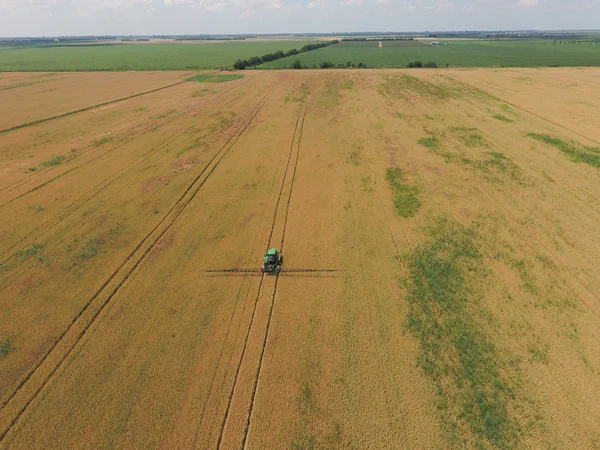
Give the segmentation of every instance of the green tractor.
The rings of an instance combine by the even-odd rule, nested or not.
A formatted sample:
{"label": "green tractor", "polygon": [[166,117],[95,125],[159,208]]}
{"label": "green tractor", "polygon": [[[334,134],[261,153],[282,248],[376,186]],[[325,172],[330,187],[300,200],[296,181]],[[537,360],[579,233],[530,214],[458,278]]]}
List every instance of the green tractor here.
{"label": "green tractor", "polygon": [[263,273],[279,274],[281,271],[281,266],[283,262],[283,258],[281,254],[274,248],[270,248],[264,256],[264,261],[263,265],[261,269]]}

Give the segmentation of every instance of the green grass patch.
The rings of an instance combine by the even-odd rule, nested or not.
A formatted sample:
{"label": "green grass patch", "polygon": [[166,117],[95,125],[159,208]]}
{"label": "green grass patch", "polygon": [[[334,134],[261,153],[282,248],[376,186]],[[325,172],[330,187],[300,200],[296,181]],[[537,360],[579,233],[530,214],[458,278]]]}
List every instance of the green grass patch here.
{"label": "green grass patch", "polygon": [[382,84],[380,87],[379,92],[385,95],[397,98],[410,99],[412,93],[417,93],[431,100],[443,100],[453,98],[461,97],[463,93],[461,89],[452,85],[440,83],[433,83],[414,76],[404,74],[402,75],[384,75]]}
{"label": "green grass patch", "polygon": [[370,193],[374,192],[374,188],[372,186],[372,179],[370,175],[366,176],[361,178],[361,185],[364,192]]}
{"label": "green grass patch", "polygon": [[29,208],[38,213],[43,211],[46,209],[43,206],[38,204],[39,205],[30,205]]}
{"label": "green grass patch", "polygon": [[202,83],[218,83],[227,82],[239,79],[244,78],[244,75],[238,74],[214,75],[216,74],[201,74],[187,79],[187,81],[190,81]]}
{"label": "green grass patch", "polygon": [[428,137],[420,138],[417,142],[421,145],[431,150],[435,150],[439,148],[440,141],[438,137],[434,136],[432,136]]}
{"label": "green grass patch", "polygon": [[348,163],[355,166],[359,166],[361,164],[362,158],[359,152],[355,150],[348,153],[348,157],[346,161]]}
{"label": "green grass patch", "polygon": [[11,338],[6,338],[1,340],[0,341],[0,358],[5,358],[9,355],[8,354],[15,350],[15,348],[10,339]]}
{"label": "green grass patch", "polygon": [[59,155],[55,156],[49,160],[42,162],[41,165],[42,166],[48,167],[55,166],[62,164],[66,159],[66,157],[62,155]]}
{"label": "green grass patch", "polygon": [[504,182],[507,178],[520,184],[524,185],[531,185],[531,182],[525,179],[519,167],[502,153],[496,152],[487,152],[492,157],[482,160],[474,160],[466,158],[461,158],[460,162],[480,171],[487,180],[491,182]]}
{"label": "green grass patch", "polygon": [[175,109],[169,109],[169,110],[151,117],[151,119],[156,120],[165,118],[173,114],[177,113],[177,110]]}
{"label": "green grass patch", "polygon": [[195,92],[192,95],[193,98],[203,97],[207,95],[210,91],[210,89],[206,88],[203,89]]}
{"label": "green grass patch", "polygon": [[551,145],[557,148],[568,157],[571,161],[584,163],[597,168],[600,168],[600,147],[580,146],[572,144],[560,139],[546,134],[528,133],[527,136],[549,145]]}
{"label": "green grass patch", "polygon": [[83,245],[80,253],[78,254],[79,258],[88,259],[92,258],[98,255],[100,244],[100,240],[97,238],[89,238]]}
{"label": "green grass patch", "polygon": [[[476,170],[482,174],[488,182],[503,183],[508,180],[515,181],[523,185],[530,185],[531,182],[524,178],[520,169],[517,165],[502,153],[498,152],[487,152],[488,157],[485,159],[475,159],[471,157],[467,157],[464,151],[454,152],[448,151],[440,148],[440,139],[436,136],[430,136],[419,139],[418,143],[429,149],[433,153],[440,156],[448,163],[458,163]],[[488,147],[487,143],[475,128],[457,127],[451,127],[450,130],[456,134],[467,147]]]}
{"label": "green grass patch", "polygon": [[526,292],[534,295],[539,291],[535,283],[535,280],[529,269],[528,265],[523,258],[518,260],[512,261],[512,265],[513,269],[517,272],[523,282],[522,288]]}
{"label": "green grass patch", "polygon": [[503,153],[495,152],[489,152],[489,153],[494,159],[499,160],[505,160],[507,159],[505,155]]}
{"label": "green grass patch", "polygon": [[547,365],[549,361],[548,354],[548,348],[536,345],[537,346],[530,346],[528,349],[530,356],[530,361],[539,363]]}
{"label": "green grass patch", "polygon": [[41,262],[45,263],[47,262],[44,255],[44,245],[40,243],[33,243],[29,248],[22,250],[17,251],[13,253],[13,257],[24,258],[33,258]]}
{"label": "green grass patch", "polygon": [[401,169],[397,168],[388,168],[385,177],[389,184],[393,195],[393,201],[396,212],[400,217],[408,218],[414,216],[422,204],[419,198],[419,189],[406,183]]}
{"label": "green grass patch", "polygon": [[105,136],[99,139],[93,140],[92,144],[95,146],[99,146],[110,142],[113,141],[113,137],[111,136]]}
{"label": "green grass patch", "polygon": [[496,114],[492,116],[492,117],[498,120],[509,123],[511,123],[515,121],[509,118],[499,114]]}
{"label": "green grass patch", "polygon": [[124,227],[123,223],[120,221],[116,221],[114,226],[110,228],[108,233],[111,238],[115,239],[123,229]]}
{"label": "green grass patch", "polygon": [[478,244],[479,236],[475,230],[443,218],[438,220],[426,230],[430,239],[407,256],[408,268],[407,286],[410,309],[407,324],[409,330],[419,339],[421,350],[417,363],[434,382],[438,407],[445,425],[446,436],[453,447],[466,448],[514,448],[518,437],[517,426],[509,416],[509,403],[514,397],[513,388],[506,382],[501,374],[501,364],[495,346],[476,318],[489,315],[481,303],[478,286],[487,273]]}
{"label": "green grass patch", "polygon": [[483,136],[478,131],[476,128],[460,127],[451,127],[450,130],[456,134],[466,147],[486,147],[487,144]]}

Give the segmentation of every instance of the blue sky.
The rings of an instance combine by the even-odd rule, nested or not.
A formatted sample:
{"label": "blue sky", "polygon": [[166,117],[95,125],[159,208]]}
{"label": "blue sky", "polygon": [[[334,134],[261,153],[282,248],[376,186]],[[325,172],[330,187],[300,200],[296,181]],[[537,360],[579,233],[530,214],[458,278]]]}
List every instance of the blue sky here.
{"label": "blue sky", "polygon": [[33,36],[127,34],[269,33],[292,32],[392,31],[534,29],[587,29],[600,28],[600,0],[333,0],[0,0],[0,36]]}

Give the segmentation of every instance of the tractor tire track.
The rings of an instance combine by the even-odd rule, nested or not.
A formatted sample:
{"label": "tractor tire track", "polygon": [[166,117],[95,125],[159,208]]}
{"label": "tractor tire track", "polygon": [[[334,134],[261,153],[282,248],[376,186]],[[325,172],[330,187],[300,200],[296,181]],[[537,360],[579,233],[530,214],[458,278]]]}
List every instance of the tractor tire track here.
{"label": "tractor tire track", "polygon": [[[227,406],[222,420],[218,439],[216,445],[217,450],[221,448],[225,429],[229,417],[229,413],[236,389],[239,377],[246,352],[251,331],[253,327],[259,300],[262,292],[263,284],[266,274],[262,273],[261,276],[256,296],[254,300],[253,312],[248,326],[244,342],[231,389],[228,398]],[[305,101],[297,116],[285,170],[277,200],[268,241],[270,248],[273,237],[280,205],[283,194],[296,140],[296,135],[301,136],[304,120],[306,113],[308,98],[308,93]],[[266,331],[265,342],[268,332],[279,276],[278,274],[275,283],[274,292],[272,296],[270,311]],[[245,445],[249,420],[251,413],[252,407],[248,413],[248,420],[244,432],[243,441]],[[264,341],[260,359],[259,366],[256,377],[257,382],[264,353]],[[286,224],[294,178],[292,178],[292,183],[287,204],[286,219]],[[295,177],[298,160],[298,154],[294,163],[293,176]],[[252,394],[251,403],[253,406],[256,389],[256,382]]]}
{"label": "tractor tire track", "polygon": [[[73,328],[78,320],[95,300],[101,295],[118,274],[160,227],[172,215],[171,219],[136,260],[124,276],[117,284],[98,308],[87,323],[83,324],[82,330],[75,337],[75,341],[60,358],[58,362],[37,388],[33,394],[17,412],[8,425],[0,434],[0,444],[5,439],[7,435],[55,374],[94,323],[100,314],[113,298],[124,284],[138,268],[155,246],[186,209],[199,191],[252,122],[281,81],[280,79],[265,95],[238,129],[219,150],[189,186],[158,224],[148,233],[123,262],[102,285],[72,321],[68,327],[36,366],[2,406],[2,412],[21,390],[57,346]],[[205,178],[201,180],[205,173]]]}
{"label": "tractor tire track", "polygon": [[[201,423],[204,417],[210,396],[214,387],[215,381],[222,359],[225,349],[225,344],[231,335],[234,315],[238,304],[240,296],[244,283],[248,278],[247,274],[242,274],[242,278],[235,302],[229,322],[227,332],[224,340],[224,344],[221,348],[215,369],[211,378],[209,389],[199,419],[199,423]],[[252,323],[255,315],[257,303],[262,285],[262,274],[261,277],[257,297],[255,298],[253,310],[250,323]],[[254,250],[257,242],[260,236],[261,226],[258,226],[251,248],[251,254],[254,254]],[[252,288],[252,284],[250,283],[246,291],[244,298],[248,298],[248,297]],[[195,434],[194,442],[196,447],[198,438],[199,430],[197,430]],[[247,343],[249,333],[250,325],[244,342]],[[242,311],[242,317],[246,309],[245,304]],[[263,216],[265,216],[264,211],[266,209],[267,203],[263,209]],[[237,328],[237,334],[240,330],[240,324]],[[299,117],[301,109],[297,112]],[[241,364],[237,364],[239,369]],[[236,372],[236,380],[238,374]],[[288,165],[289,163],[289,156],[288,158]],[[229,404],[227,410],[229,410]]]}
{"label": "tractor tire track", "polygon": [[[242,449],[246,449],[246,444],[253,413],[258,386],[269,336],[278,287],[279,274],[277,274],[273,290],[269,311],[264,339],[262,345],[258,368],[256,374],[253,387],[250,406],[244,431],[242,442]],[[289,212],[297,170],[304,126],[307,111],[308,93],[307,98],[302,116],[298,138],[296,157],[291,182],[290,190],[287,201],[285,215],[284,223],[280,245],[280,251],[283,253],[287,225],[289,216]]]}

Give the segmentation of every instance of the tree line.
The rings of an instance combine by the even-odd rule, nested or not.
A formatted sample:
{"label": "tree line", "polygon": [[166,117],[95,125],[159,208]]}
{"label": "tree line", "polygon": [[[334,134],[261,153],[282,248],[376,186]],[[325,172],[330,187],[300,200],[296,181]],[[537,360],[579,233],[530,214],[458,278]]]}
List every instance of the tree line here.
{"label": "tree line", "polygon": [[262,56],[255,56],[246,60],[239,59],[235,62],[233,67],[237,70],[243,70],[248,67],[254,67],[264,63],[303,53],[332,45],[338,44],[340,40],[334,40],[326,42],[305,45],[299,50],[294,48],[286,52],[279,50],[273,53],[269,53]]}
{"label": "tree line", "polygon": [[[332,68],[365,68],[367,67],[364,63],[360,62],[356,65],[352,62],[348,62],[345,64],[340,63],[336,66],[333,62],[325,61],[323,63],[322,61],[318,67],[315,63],[312,67],[314,69],[319,68],[323,69]],[[290,68],[295,69],[308,69],[309,67],[305,65],[303,66],[300,60],[296,59]]]}

